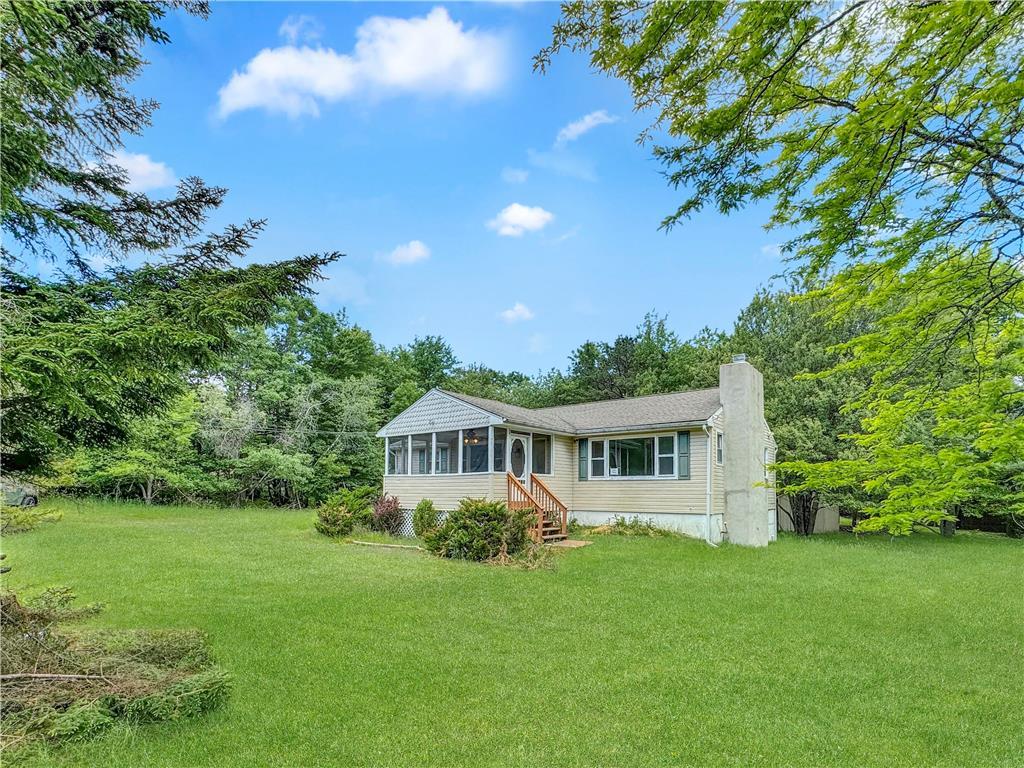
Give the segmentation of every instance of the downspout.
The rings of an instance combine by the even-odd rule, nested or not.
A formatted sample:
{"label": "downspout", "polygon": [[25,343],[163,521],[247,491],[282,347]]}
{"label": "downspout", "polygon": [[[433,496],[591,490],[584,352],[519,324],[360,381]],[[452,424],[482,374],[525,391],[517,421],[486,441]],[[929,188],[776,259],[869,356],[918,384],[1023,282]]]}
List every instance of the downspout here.
{"label": "downspout", "polygon": [[712,435],[709,421],[703,425],[703,430],[705,434],[707,447],[706,456],[706,542],[713,547],[717,546],[712,540]]}

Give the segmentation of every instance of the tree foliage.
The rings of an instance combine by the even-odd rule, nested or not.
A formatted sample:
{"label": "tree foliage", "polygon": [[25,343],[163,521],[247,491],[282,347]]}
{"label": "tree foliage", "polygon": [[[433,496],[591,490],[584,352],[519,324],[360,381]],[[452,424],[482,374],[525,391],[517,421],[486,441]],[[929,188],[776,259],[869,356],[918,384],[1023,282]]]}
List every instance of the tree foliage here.
{"label": "tree foliage", "polygon": [[[1,216],[5,235],[0,276],[4,315],[0,377],[4,430],[0,458],[9,472],[42,470],[56,453],[71,446],[112,444],[127,437],[133,421],[147,416],[184,392],[184,376],[207,369],[234,343],[234,329],[267,322],[279,298],[301,292],[337,254],[305,256],[277,263],[235,266],[264,225],[259,219],[205,234],[202,227],[226,193],[195,178],[184,180],[173,198],[158,201],[131,190],[127,173],[111,162],[125,135],[141,132],[148,124],[156,103],[131,96],[126,86],[142,70],[142,45],[168,42],[158,23],[172,4],[137,2],[30,3],[5,0],[0,5],[4,73],[0,81],[0,102],[5,133],[0,168]],[[60,274],[48,281],[25,272],[24,258],[49,258]],[[182,4],[189,11],[205,17],[207,6],[199,2]],[[96,258],[112,266],[101,272],[94,268]],[[125,267],[128,256],[141,267]]]}
{"label": "tree foliage", "polygon": [[[827,320],[842,325],[865,308],[878,316],[878,328],[841,348],[843,372],[863,368],[872,385],[849,407],[863,414],[856,441],[869,452],[857,466],[860,490],[879,495],[872,526],[902,533],[914,523],[941,520],[976,494],[985,493],[1011,509],[1020,503],[1013,484],[995,482],[1020,466],[1021,373],[1019,317],[1024,309],[1024,109],[1024,4],[1013,2],[902,3],[862,0],[839,4],[788,2],[589,3],[565,2],[550,45],[536,57],[541,69],[562,49],[586,51],[594,68],[625,80],[639,108],[655,116],[643,139],[655,139],[654,153],[684,199],[662,224],[669,228],[710,204],[725,214],[758,199],[774,201],[770,225],[792,227],[798,234],[786,246],[810,280],[825,280]],[[851,467],[836,463],[821,469],[815,481],[832,483]]]}

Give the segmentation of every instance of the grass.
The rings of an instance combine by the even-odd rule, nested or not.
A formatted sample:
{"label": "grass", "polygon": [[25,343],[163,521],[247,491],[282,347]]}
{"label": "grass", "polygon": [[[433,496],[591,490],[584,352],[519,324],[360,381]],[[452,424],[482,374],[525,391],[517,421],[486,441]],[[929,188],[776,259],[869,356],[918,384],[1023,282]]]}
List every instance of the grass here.
{"label": "grass", "polygon": [[111,627],[198,627],[208,632],[215,657],[235,678],[227,707],[201,719],[130,728],[122,725],[94,740],[55,747],[26,760],[31,766],[441,766],[492,765],[553,766],[975,766],[1020,765],[1024,750],[1020,714],[1024,691],[1024,546],[1019,542],[981,534],[889,540],[834,536],[802,540],[788,536],[766,549],[718,548],[683,539],[596,537],[594,545],[560,554],[551,570],[531,571],[442,561],[420,552],[341,544],[314,534],[309,511],[177,509],[67,501],[62,522],[3,541],[13,569],[6,584],[26,592],[61,583],[109,606],[94,622]]}

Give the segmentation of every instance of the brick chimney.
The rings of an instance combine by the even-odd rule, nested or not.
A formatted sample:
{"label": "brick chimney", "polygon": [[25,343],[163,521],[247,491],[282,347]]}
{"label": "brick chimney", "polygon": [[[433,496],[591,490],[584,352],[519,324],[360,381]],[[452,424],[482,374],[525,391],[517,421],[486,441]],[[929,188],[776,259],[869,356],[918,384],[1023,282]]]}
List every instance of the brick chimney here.
{"label": "brick chimney", "polygon": [[764,479],[764,451],[765,445],[763,377],[761,373],[747,361],[746,355],[734,355],[731,363],[720,366],[720,398],[723,408],[724,433],[723,470],[727,539],[733,543],[749,546],[766,546],[774,537],[769,527],[775,523],[775,510],[769,509],[770,497],[768,489],[762,486]]}

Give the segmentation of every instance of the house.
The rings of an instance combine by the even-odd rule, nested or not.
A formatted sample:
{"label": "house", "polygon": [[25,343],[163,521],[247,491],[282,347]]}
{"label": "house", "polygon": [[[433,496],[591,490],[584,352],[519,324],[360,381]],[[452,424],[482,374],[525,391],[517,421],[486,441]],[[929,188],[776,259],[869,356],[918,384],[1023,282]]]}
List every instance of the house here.
{"label": "house", "polygon": [[776,505],[769,465],[774,461],[775,441],[764,417],[762,375],[742,354],[721,367],[718,388],[533,409],[434,388],[383,427],[377,435],[385,439],[386,468],[383,491],[398,497],[403,509],[412,510],[421,499],[430,499],[439,510],[452,510],[465,497],[501,498],[512,507],[540,510],[534,533],[540,539],[564,538],[568,519],[591,525],[635,516],[715,544],[723,540],[761,547],[776,538]]}

